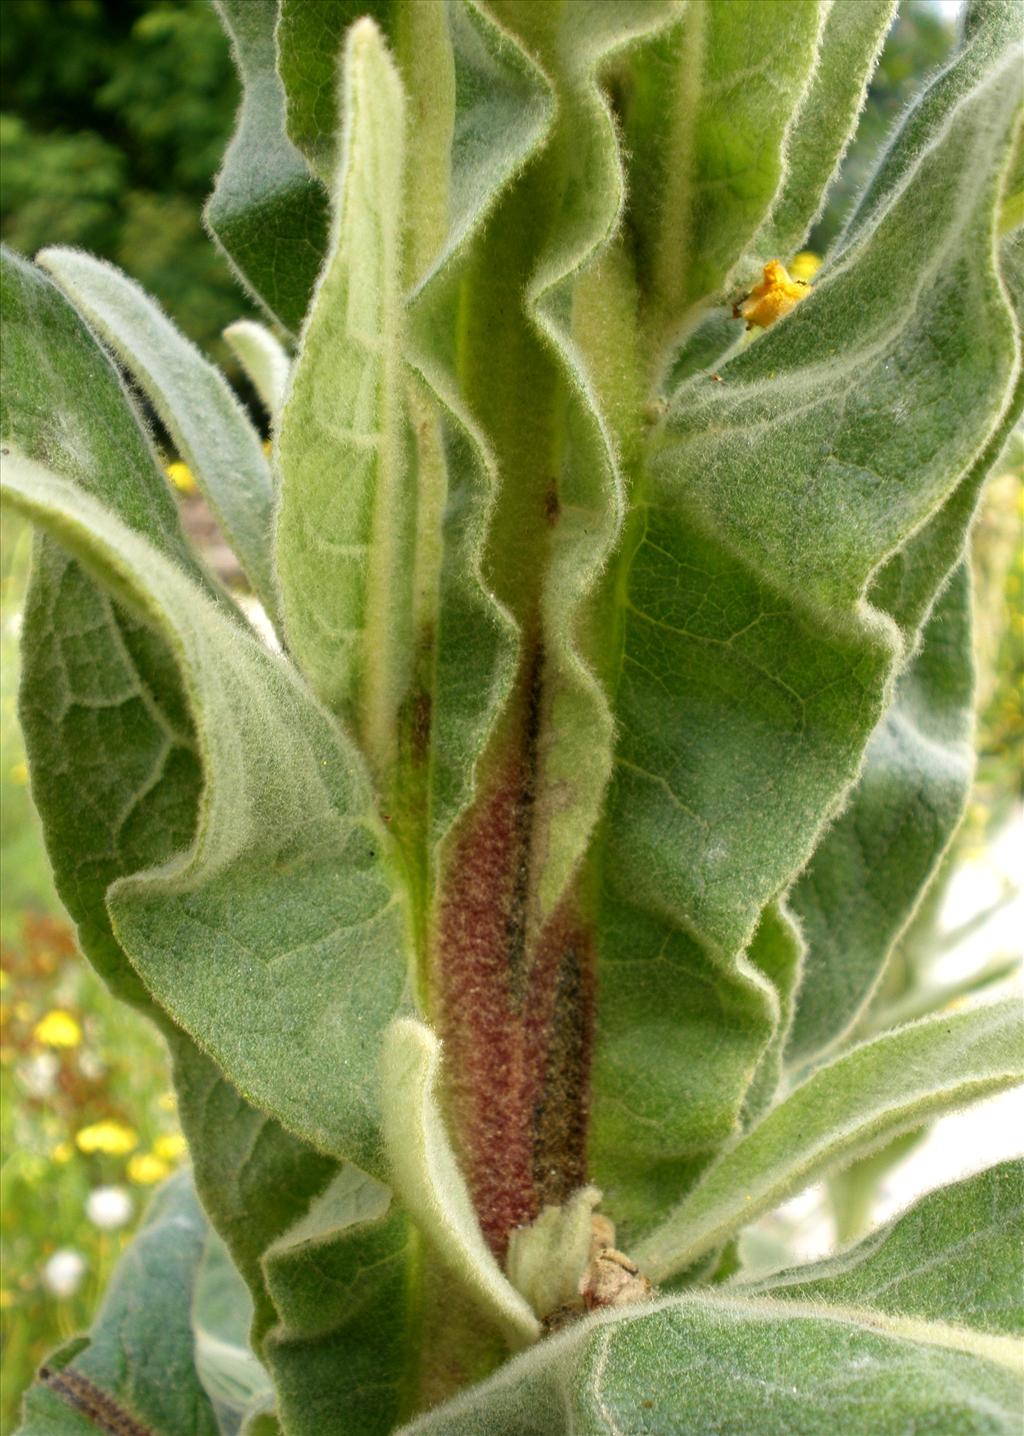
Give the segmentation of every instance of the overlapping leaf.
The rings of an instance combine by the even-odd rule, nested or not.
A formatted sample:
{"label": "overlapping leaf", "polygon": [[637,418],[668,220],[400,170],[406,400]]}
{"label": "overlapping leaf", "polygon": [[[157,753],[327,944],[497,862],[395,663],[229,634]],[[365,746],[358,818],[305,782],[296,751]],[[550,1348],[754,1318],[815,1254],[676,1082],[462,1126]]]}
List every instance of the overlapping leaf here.
{"label": "overlapping leaf", "polygon": [[97,1430],[145,1436],[221,1436],[214,1410],[197,1373],[191,1305],[209,1231],[193,1190],[189,1172],[181,1171],[154,1198],[142,1228],[117,1268],[89,1337],[53,1357],[27,1395],[22,1436],[94,1436]]}
{"label": "overlapping leaf", "polygon": [[[716,298],[761,224],[769,224],[774,201],[790,203],[800,212],[815,208],[821,194],[807,194],[824,159],[826,180],[850,127],[850,108],[829,85],[829,142],[817,148],[813,160],[796,156],[791,190],[779,191],[787,172],[788,127],[808,109],[822,108],[822,100],[808,93],[828,8],[814,0],[767,6],[756,0],[691,0],[680,23],[650,44],[630,70],[625,97],[640,286],[648,301],[646,345],[655,363],[704,302]],[[858,93],[872,61],[869,45],[842,79]]]}
{"label": "overlapping leaf", "polygon": [[286,330],[299,330],[327,243],[327,195],[286,133],[284,90],[276,69],[274,30],[277,19],[277,0],[219,0],[218,9],[232,41],[244,89],[236,133],[230,144],[205,214],[207,225],[246,287]]}
{"label": "overlapping leaf", "polygon": [[172,1018],[216,1057],[240,1089],[322,1149],[379,1165],[376,1107],[376,1068],[378,1035],[399,1007],[406,978],[404,918],[384,870],[386,838],[373,816],[359,760],[289,667],[224,617],[183,574],[76,485],[23,458],[5,465],[5,495],[47,530],[160,633],[180,667],[196,726],[205,780],[195,844],[155,869],[124,876],[106,896],[115,931],[146,985]]}
{"label": "overlapping leaf", "polygon": [[896,1223],[827,1265],[784,1273],[753,1288],[737,1285],[665,1300],[619,1315],[587,1320],[512,1362],[488,1382],[405,1429],[411,1435],[567,1436],[578,1429],[605,1436],[638,1430],[653,1436],[714,1429],[826,1436],[838,1426],[896,1436],[909,1429],[954,1430],[978,1436],[1009,1436],[1017,1430],[1023,1389],[1019,1346],[1004,1333],[1020,1330],[1021,1169],[1019,1162],[932,1194]]}
{"label": "overlapping leaf", "polygon": [[[1009,413],[1019,368],[1018,339],[991,241],[1002,175],[1014,137],[1019,81],[1017,57],[1005,47],[980,84],[967,69],[952,113],[936,117],[931,140],[885,212],[792,315],[723,367],[719,385],[698,374],[681,385],[654,451],[647,490],[639,496],[645,522],[629,574],[618,714],[621,730],[608,824],[604,962],[595,1077],[594,1175],[626,1220],[644,1222],[726,1134],[775,1019],[776,998],[743,954],[761,910],[799,871],[854,778],[897,669],[961,549],[974,500],[974,462]],[[916,530],[912,578],[917,604],[872,592],[878,606],[867,609],[861,596],[879,565]]]}
{"label": "overlapping leaf", "polygon": [[278,432],[277,461],[282,478],[277,531],[277,554],[290,648],[325,704],[348,720],[380,774],[395,763],[397,715],[409,666],[410,555],[415,507],[406,459],[401,350],[401,210],[405,113],[401,85],[376,27],[366,20],[349,31],[343,77],[345,124],[335,191],[336,217],[331,249],[302,338]]}
{"label": "overlapping leaf", "polygon": [[270,471],[257,432],[220,372],[211,365],[134,282],[110,265],[71,250],[51,249],[41,252],[37,261],[53,276],[147,394],[211,506],[265,610],[273,621],[277,616],[278,600],[271,553],[272,525],[272,487]]}
{"label": "overlapping leaf", "polygon": [[636,1246],[635,1256],[654,1280],[663,1281],[681,1272],[760,1214],[776,1206],[833,1166],[838,1166],[921,1124],[923,1119],[1024,1081],[1024,1016],[1017,1001],[1011,999],[963,1012],[927,1019],[861,1045],[812,1075],[731,1146],[661,1225]]}
{"label": "overlapping leaf", "polygon": [[895,697],[871,739],[858,783],[847,808],[829,831],[789,897],[808,947],[788,1061],[796,1064],[824,1049],[849,1029],[877,983],[888,954],[910,916],[959,821],[973,774],[973,680],[969,575],[963,564],[939,601],[924,631],[921,649],[900,679]]}
{"label": "overlapping leaf", "polygon": [[[110,600],[63,550],[44,538],[38,543],[25,611],[20,715],[31,766],[34,798],[41,815],[58,891],[77,925],[83,950],[117,994],[152,1012],[152,1002],[112,932],[105,904],[106,889],[118,876],[163,862],[192,842],[201,777],[194,732],[175,665],[162,641],[136,617]],[[74,476],[213,594],[182,534],[168,486],[110,361],[60,293],[39,271],[7,255],[3,256],[5,396],[3,439]]]}

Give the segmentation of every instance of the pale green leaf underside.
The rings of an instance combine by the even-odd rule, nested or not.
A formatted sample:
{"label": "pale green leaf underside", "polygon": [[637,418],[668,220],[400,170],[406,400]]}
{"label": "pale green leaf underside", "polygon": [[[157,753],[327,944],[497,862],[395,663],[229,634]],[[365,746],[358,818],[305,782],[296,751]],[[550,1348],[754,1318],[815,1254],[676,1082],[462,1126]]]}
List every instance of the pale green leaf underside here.
{"label": "pale green leaf underside", "polygon": [[[29,1389],[20,1436],[95,1436],[96,1431],[144,1430],[152,1436],[219,1436],[220,1427],[196,1369],[192,1311],[194,1292],[206,1246],[208,1226],[194,1193],[189,1172],[183,1169],[155,1195],[142,1228],[117,1267],[86,1344],[68,1363],[51,1366],[55,1375]],[[145,1425],[116,1425],[119,1412]],[[98,1420],[86,1419],[90,1402]]]}
{"label": "pale green leaf underside", "polygon": [[397,1193],[446,1270],[476,1301],[484,1317],[496,1324],[514,1348],[530,1344],[540,1336],[540,1325],[523,1296],[512,1286],[485,1243],[472,1202],[450,1144],[440,1107],[441,1044],[426,1025],[407,1018],[395,1022],[385,1036],[382,1062],[383,1080],[383,1130],[389,1158],[391,1178]]}
{"label": "pale green leaf underside", "polygon": [[380,1033],[400,1005],[406,977],[404,917],[382,868],[387,837],[377,825],[358,758],[289,668],[226,620],[177,569],[74,485],[27,460],[11,459],[5,467],[5,494],[161,632],[179,663],[194,717],[206,779],[195,845],[155,870],[122,878],[107,896],[116,934],[150,991],[173,1018],[219,1061],[240,1090],[320,1148],[373,1168],[378,1162],[376,1063]]}
{"label": "pale green leaf underside", "polygon": [[239,320],[228,326],[223,335],[260,397],[275,426],[284,400],[290,369],[290,360],[286,351],[269,329],[255,321]]}
{"label": "pale green leaf underside", "polygon": [[268,615],[277,622],[278,599],[271,552],[273,492],[270,471],[258,434],[220,372],[208,362],[136,283],[112,266],[73,250],[49,249],[41,252],[37,260],[56,280],[144,390],[171,435],[182,460],[188,464]]}
{"label": "pale green leaf underside", "polygon": [[251,1409],[273,1403],[273,1391],[269,1374],[250,1348],[249,1335],[253,1312],[252,1298],[223,1241],[212,1230],[208,1232],[203,1259],[198,1271],[193,1295],[192,1314],[196,1371],[216,1414],[223,1436],[234,1436]]}
{"label": "pale green leaf underside", "polygon": [[654,1281],[662,1282],[681,1272],[762,1213],[773,1208],[833,1166],[840,1166],[932,1116],[1024,1081],[1024,1017],[1019,1002],[1013,999],[915,1023],[856,1048],[818,1071],[766,1115],[723,1154],[661,1226],[639,1243],[632,1254]]}
{"label": "pale green leaf underside", "polygon": [[394,729],[408,663],[409,524],[416,511],[408,483],[403,424],[401,341],[401,207],[404,107],[401,85],[374,24],[363,20],[348,33],[343,72],[345,123],[335,190],[335,220],[330,252],[311,305],[278,431],[276,461],[281,480],[276,549],[289,646],[325,704],[350,722],[378,769],[395,760]]}

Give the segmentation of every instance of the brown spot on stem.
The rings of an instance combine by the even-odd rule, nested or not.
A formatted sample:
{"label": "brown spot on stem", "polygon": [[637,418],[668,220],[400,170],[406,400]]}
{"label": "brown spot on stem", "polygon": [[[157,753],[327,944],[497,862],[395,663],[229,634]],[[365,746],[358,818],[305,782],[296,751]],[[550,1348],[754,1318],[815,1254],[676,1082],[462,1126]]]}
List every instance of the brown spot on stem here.
{"label": "brown spot on stem", "polygon": [[560,515],[561,509],[555,481],[550,479],[545,491],[544,502],[545,518],[549,525],[556,523]]}

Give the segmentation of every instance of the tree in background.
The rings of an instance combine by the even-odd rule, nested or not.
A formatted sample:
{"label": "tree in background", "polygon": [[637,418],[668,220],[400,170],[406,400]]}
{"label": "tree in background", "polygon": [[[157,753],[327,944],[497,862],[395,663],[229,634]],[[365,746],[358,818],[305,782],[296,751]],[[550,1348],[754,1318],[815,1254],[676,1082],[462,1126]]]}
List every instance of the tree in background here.
{"label": "tree in background", "polygon": [[238,101],[238,85],[226,38],[207,0],[4,0],[0,22],[0,81],[4,98],[0,121],[0,233],[7,244],[27,255],[52,242],[79,246],[122,265],[167,307],[190,336],[224,362],[230,358],[218,335],[249,306],[223,258],[203,231],[200,213],[230,134]]}

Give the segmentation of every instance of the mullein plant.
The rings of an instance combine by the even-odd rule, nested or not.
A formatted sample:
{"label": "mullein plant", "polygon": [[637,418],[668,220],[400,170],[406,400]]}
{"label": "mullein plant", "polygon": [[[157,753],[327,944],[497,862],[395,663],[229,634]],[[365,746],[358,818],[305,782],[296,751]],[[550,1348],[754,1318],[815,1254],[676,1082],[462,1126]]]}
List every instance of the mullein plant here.
{"label": "mullein plant", "polygon": [[[271,416],[271,455],[223,379],[129,278],[65,248],[4,260],[4,497],[39,528],[25,627],[21,707],[34,789],[59,889],[89,960],[167,1039],[192,1163],[162,1187],[88,1334],[53,1353],[27,1396],[23,1431],[34,1436],[384,1436],[660,1436],[667,1433],[1018,1432],[1021,1396],[1020,1164],[1005,1164],[938,1191],[832,1260],[745,1277],[741,1230],[801,1188],[1022,1077],[1021,1005],[991,997],[865,1035],[862,1017],[959,821],[971,777],[973,669],[965,542],[981,489],[1021,409],[1020,307],[1024,291],[1021,11],[1017,0],[972,0],[955,54],[907,111],[814,281],[789,273],[840,165],[894,6],[884,0],[217,0],[245,86],[239,119],[205,219],[267,321],[228,331]],[[266,641],[185,540],[137,389],[201,487],[277,636]]]}

